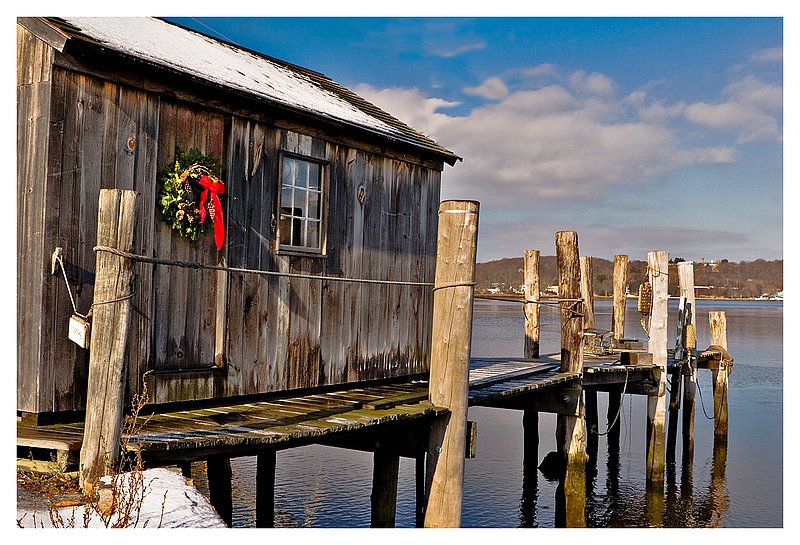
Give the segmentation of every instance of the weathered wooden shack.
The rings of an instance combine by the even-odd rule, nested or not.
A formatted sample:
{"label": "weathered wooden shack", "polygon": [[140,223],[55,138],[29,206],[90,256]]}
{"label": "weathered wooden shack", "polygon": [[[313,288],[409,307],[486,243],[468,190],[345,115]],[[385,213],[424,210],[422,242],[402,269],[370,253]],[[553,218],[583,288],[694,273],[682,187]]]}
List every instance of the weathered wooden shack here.
{"label": "weathered wooden shack", "polygon": [[[17,410],[25,417],[38,418],[78,413],[85,408],[89,353],[66,337],[71,314],[88,312],[93,302],[98,196],[101,188],[133,189],[137,194],[133,253],[156,258],[301,275],[281,276],[136,263],[127,355],[127,398],[146,387],[150,404],[250,395],[417,375],[429,371],[432,289],[407,282],[433,282],[441,172],[459,157],[325,76],[160,20],[149,18],[21,18],[17,20],[18,278]],[[225,241],[218,251],[210,234],[195,244],[178,235],[162,220],[157,201],[159,172],[182,150],[194,149],[219,158],[223,164]],[[303,275],[403,281],[407,284],[377,284],[333,281]],[[54,249],[62,248],[64,274],[51,262]]]}

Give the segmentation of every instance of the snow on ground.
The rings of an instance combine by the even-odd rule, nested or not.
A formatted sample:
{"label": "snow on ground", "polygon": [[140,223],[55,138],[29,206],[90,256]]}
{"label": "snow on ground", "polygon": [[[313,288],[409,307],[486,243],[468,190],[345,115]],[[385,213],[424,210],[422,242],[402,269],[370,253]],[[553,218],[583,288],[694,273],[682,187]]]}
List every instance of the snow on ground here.
{"label": "snow on ground", "polygon": [[[143,483],[148,489],[144,498],[136,527],[154,528],[158,527],[167,528],[226,528],[225,524],[205,497],[186,481],[180,473],[166,468],[156,468],[143,471]],[[17,508],[17,520],[21,519],[22,526],[27,528],[38,527],[53,528],[45,500],[36,498],[30,495],[18,495]],[[84,506],[62,507],[57,511],[64,521],[74,520],[74,527],[84,527]],[[87,526],[91,528],[101,528],[105,526],[97,513],[93,514]],[[129,483],[129,474],[122,474],[122,483]],[[112,514],[112,523],[117,518]]]}

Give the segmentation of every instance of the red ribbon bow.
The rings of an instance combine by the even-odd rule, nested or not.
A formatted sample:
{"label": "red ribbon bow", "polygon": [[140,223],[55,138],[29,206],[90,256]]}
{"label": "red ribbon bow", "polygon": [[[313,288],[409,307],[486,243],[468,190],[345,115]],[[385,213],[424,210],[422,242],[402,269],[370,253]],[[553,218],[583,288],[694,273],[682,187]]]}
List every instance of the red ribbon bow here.
{"label": "red ribbon bow", "polygon": [[204,175],[199,179],[198,184],[206,190],[202,192],[200,199],[200,223],[202,224],[206,217],[206,210],[205,203],[210,194],[211,199],[214,209],[214,213],[212,218],[214,226],[214,236],[216,244],[218,250],[220,250],[224,241],[224,226],[221,202],[217,195],[225,193],[225,186],[223,182],[214,182],[208,175]]}

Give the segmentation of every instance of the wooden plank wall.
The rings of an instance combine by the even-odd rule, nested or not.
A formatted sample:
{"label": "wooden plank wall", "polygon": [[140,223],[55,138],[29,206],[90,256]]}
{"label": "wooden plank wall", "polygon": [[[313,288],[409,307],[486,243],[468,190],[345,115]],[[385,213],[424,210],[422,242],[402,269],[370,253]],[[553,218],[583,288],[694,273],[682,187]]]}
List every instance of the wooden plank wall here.
{"label": "wooden plank wall", "polygon": [[52,298],[53,285],[46,280],[49,275],[51,247],[52,241],[46,232],[45,189],[48,183],[46,165],[50,124],[51,67],[53,50],[22,27],[17,25],[17,279],[17,328],[25,334],[18,335],[17,354],[17,409],[33,412],[47,409],[46,400],[38,388],[41,379],[52,381],[52,376],[42,377],[45,373],[39,355],[42,346],[44,329],[41,324],[47,315],[44,301]]}
{"label": "wooden plank wall", "polygon": [[[19,368],[30,369],[17,409],[37,412],[83,409],[89,354],[66,339],[66,327],[72,310],[62,278],[49,276],[49,256],[55,246],[64,247],[64,260],[79,312],[86,312],[92,301],[97,200],[100,188],[134,189],[138,194],[134,252],[172,259],[296,273],[431,282],[434,276],[440,171],[378,155],[240,117],[224,115],[65,69],[53,69],[46,185],[28,194],[20,190],[21,227],[17,239],[29,241],[20,254],[46,266],[47,271],[32,267],[44,285],[20,268],[19,275],[25,297],[41,298],[41,312],[29,318],[42,321],[41,337],[29,336],[22,345],[30,360]],[[138,263],[135,269],[135,293],[129,347],[128,395],[141,391],[144,372],[151,371],[148,387],[152,403],[260,393],[426,372],[430,340],[431,288],[376,285],[183,269]],[[226,246],[218,253],[210,235],[195,246],[174,235],[162,221],[156,203],[158,172],[174,158],[175,149],[197,148],[221,158],[224,163]],[[280,150],[301,154],[328,162],[328,245],[324,258],[277,253],[274,232]],[[32,129],[21,128],[20,146],[35,149]],[[41,244],[29,235],[37,230],[36,222],[44,223]],[[32,154],[23,170],[39,168]],[[361,185],[366,191],[363,204],[357,196]],[[19,183],[36,175],[26,171]]]}

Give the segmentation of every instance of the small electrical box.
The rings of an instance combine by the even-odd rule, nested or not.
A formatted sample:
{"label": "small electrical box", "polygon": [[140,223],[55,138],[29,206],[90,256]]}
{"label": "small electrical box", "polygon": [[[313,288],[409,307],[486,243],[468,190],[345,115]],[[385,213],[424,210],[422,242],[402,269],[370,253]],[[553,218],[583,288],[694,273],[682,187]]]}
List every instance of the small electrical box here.
{"label": "small electrical box", "polygon": [[90,334],[90,323],[87,319],[76,314],[73,314],[69,321],[69,327],[68,338],[82,348],[87,349],[89,348]]}

